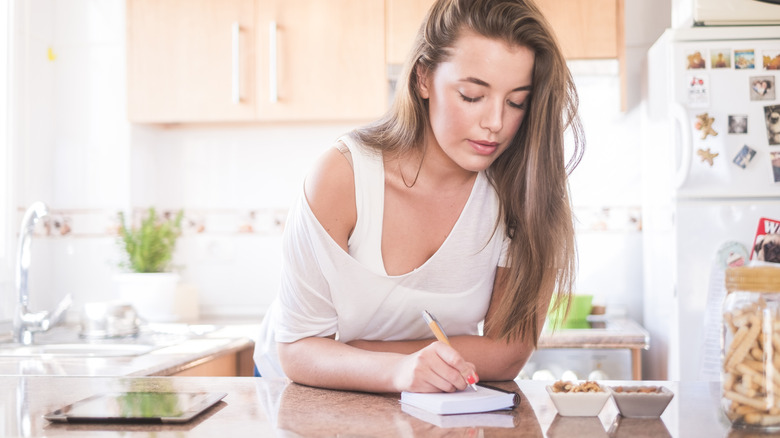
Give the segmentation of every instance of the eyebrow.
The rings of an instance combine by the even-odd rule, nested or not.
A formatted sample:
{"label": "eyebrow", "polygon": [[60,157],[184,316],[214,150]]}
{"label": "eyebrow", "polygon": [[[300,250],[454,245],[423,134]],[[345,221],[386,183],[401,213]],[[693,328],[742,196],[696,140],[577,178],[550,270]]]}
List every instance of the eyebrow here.
{"label": "eyebrow", "polygon": [[[467,77],[463,79],[460,81],[470,82],[481,86],[490,87],[490,85],[486,82],[480,79],[473,77]],[[521,86],[516,88],[512,90],[512,92],[523,91],[530,91],[532,87],[530,86],[532,85],[528,85],[524,86]]]}

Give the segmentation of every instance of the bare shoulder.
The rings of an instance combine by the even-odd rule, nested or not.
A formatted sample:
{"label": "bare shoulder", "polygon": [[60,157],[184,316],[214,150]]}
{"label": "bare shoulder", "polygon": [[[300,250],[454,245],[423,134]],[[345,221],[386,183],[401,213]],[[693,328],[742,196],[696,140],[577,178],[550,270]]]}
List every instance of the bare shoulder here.
{"label": "bare shoulder", "polygon": [[306,178],[304,185],[304,191],[309,205],[316,218],[333,239],[347,252],[347,240],[355,226],[357,215],[355,201],[354,175],[349,155],[338,149],[338,145],[330,148],[322,155]]}

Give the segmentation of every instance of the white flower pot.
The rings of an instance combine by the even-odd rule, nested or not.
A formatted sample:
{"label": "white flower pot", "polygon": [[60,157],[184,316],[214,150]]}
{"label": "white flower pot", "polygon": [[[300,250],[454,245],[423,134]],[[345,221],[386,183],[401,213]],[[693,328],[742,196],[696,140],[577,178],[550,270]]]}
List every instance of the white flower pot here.
{"label": "white flower pot", "polygon": [[115,281],[120,299],[129,303],[135,308],[141,318],[150,322],[177,322],[197,319],[197,292],[191,287],[180,287],[180,275],[173,273],[125,273],[116,275]]}

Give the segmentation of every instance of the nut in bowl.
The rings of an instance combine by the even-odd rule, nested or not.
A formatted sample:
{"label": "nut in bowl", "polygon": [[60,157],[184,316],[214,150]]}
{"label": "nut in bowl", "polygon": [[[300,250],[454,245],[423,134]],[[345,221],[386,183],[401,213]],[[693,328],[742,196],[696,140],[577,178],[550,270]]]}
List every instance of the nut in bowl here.
{"label": "nut in bowl", "polygon": [[545,387],[560,416],[598,416],[609,397],[609,393],[604,390],[600,385],[593,381],[589,381],[577,384],[572,382],[558,381],[552,385]]}
{"label": "nut in bowl", "polygon": [[670,390],[662,386],[616,386],[614,387],[607,387],[615,402],[621,415],[630,418],[657,418],[662,414],[670,402],[674,395]]}

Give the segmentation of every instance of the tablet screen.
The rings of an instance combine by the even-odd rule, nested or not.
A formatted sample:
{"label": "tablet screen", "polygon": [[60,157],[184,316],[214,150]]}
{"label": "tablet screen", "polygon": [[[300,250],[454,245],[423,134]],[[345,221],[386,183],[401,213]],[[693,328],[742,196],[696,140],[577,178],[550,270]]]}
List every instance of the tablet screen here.
{"label": "tablet screen", "polygon": [[225,397],[226,393],[190,392],[123,392],[96,395],[79,401],[52,412],[43,416],[48,420],[60,422],[119,421],[130,422],[154,422],[158,423],[179,422],[185,422],[190,420]]}

